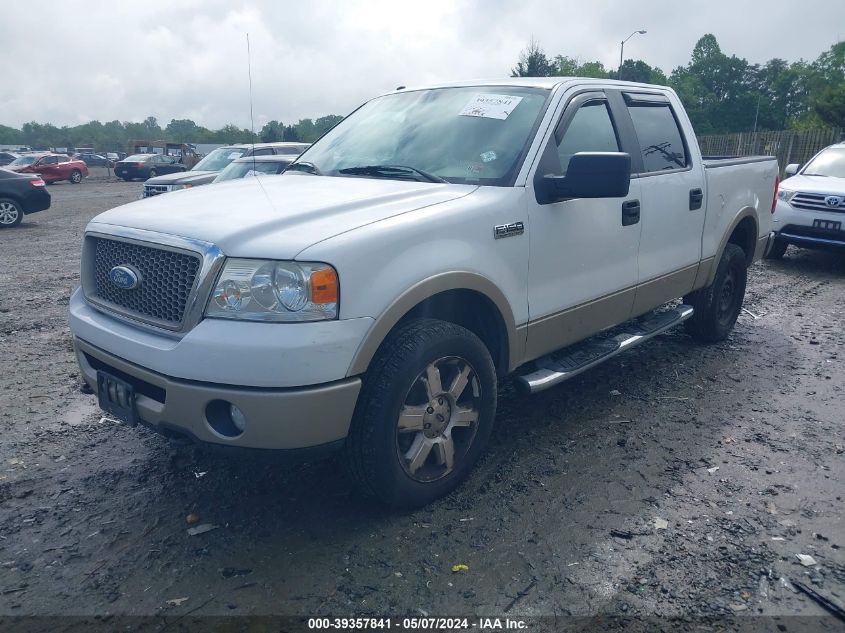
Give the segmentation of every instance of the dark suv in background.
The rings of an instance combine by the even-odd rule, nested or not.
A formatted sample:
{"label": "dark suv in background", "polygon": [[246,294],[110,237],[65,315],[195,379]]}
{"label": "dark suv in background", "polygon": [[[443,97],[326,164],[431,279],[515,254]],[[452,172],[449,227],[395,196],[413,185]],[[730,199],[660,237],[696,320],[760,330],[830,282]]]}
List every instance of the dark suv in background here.
{"label": "dark suv in background", "polygon": [[209,184],[216,178],[217,174],[236,159],[253,156],[286,155],[295,158],[311,145],[306,143],[284,142],[269,143],[243,144],[224,146],[211,151],[190,170],[185,173],[152,178],[145,183],[143,197],[150,197],[171,191]]}
{"label": "dark suv in background", "polygon": [[127,181],[139,178],[146,179],[153,178],[161,174],[168,174],[185,171],[185,166],[179,162],[179,157],[157,154],[134,154],[114,164],[114,175]]}

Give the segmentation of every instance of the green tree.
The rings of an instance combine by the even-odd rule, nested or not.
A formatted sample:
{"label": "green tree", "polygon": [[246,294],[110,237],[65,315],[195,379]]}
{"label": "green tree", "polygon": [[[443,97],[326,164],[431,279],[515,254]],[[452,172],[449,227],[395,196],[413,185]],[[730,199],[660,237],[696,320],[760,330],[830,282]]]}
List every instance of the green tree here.
{"label": "green tree", "polygon": [[556,68],[554,62],[550,61],[543,50],[536,41],[532,39],[526,48],[521,53],[518,61],[515,67],[511,71],[511,77],[547,77],[555,75]]}
{"label": "green tree", "polygon": [[641,60],[625,59],[619,72],[611,73],[616,78],[626,81],[659,85],[667,85],[668,81],[663,71],[658,68],[652,66]]}
{"label": "green tree", "polygon": [[275,142],[283,140],[284,130],[284,125],[275,120],[273,120],[264,125],[259,135],[262,142]]}

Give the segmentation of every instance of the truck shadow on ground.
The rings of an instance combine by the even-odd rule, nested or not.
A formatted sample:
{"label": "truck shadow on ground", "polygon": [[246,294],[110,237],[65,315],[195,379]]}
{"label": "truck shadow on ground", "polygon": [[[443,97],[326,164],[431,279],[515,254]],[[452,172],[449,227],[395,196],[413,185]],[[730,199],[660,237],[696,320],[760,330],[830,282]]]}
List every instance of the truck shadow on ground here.
{"label": "truck shadow on ground", "polygon": [[[357,496],[338,460],[289,465],[209,454],[192,447],[169,447],[165,441],[145,430],[123,429],[121,443],[142,442],[148,450],[139,450],[116,473],[115,464],[89,477],[107,490],[100,502],[117,504],[127,516],[142,517],[138,526],[121,526],[144,536],[134,546],[121,548],[109,565],[121,562],[148,569],[189,563],[191,572],[177,581],[211,587],[221,581],[220,569],[244,568],[273,585],[277,594],[293,601],[338,590],[343,576],[358,563],[376,582],[392,579],[393,569],[451,563],[459,558],[470,560],[494,546],[499,550],[496,574],[506,583],[516,568],[523,567],[526,547],[545,557],[573,558],[613,527],[633,527],[684,474],[707,464],[712,447],[722,439],[724,425],[735,423],[740,403],[766,402],[772,392],[783,388],[763,369],[790,355],[792,344],[764,326],[739,327],[727,342],[709,348],[696,345],[680,331],[664,335],[546,393],[522,398],[506,385],[501,394],[496,429],[487,454],[467,481],[452,495],[416,512],[394,513]],[[189,513],[217,528],[203,535],[185,536]],[[767,358],[748,354],[766,340]],[[301,572],[303,568],[323,569],[323,577]],[[346,587],[351,592],[361,583],[360,577]]]}

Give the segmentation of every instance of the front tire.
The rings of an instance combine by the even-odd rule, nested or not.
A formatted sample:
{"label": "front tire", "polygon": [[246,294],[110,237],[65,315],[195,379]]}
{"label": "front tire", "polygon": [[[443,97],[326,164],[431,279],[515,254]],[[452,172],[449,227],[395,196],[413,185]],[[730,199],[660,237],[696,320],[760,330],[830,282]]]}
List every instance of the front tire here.
{"label": "front tire", "polygon": [[0,198],[0,228],[9,228],[19,225],[23,219],[24,213],[23,209],[18,202],[9,198]]}
{"label": "front tire", "polygon": [[694,308],[693,316],[683,323],[687,331],[696,341],[710,343],[721,341],[727,338],[733,328],[741,310],[747,281],[747,261],[744,251],[737,245],[728,242],[719,262],[713,283],[709,286],[696,291],[684,298],[684,302]]}
{"label": "front tire", "polygon": [[467,475],[482,453],[491,434],[496,410],[496,373],[489,351],[477,336],[461,326],[433,319],[415,319],[402,326],[387,339],[373,361],[365,378],[345,450],[347,463],[359,490],[392,507],[412,508],[422,506],[452,491]]}
{"label": "front tire", "polygon": [[777,260],[781,259],[784,256],[789,244],[785,241],[776,237],[770,251],[766,256],[766,259]]}
{"label": "front tire", "polygon": [[69,181],[73,184],[80,184],[82,180],[82,173],[78,170],[73,170],[70,176]]}

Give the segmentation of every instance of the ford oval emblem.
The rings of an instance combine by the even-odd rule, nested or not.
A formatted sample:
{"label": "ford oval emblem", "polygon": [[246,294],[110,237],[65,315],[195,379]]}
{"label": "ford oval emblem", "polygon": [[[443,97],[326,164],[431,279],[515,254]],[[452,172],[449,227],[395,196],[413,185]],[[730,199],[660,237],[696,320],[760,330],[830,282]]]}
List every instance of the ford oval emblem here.
{"label": "ford oval emblem", "polygon": [[120,265],[112,268],[109,273],[109,278],[112,284],[117,287],[124,290],[131,290],[137,288],[141,282],[141,277],[139,272],[128,266],[124,265]]}

